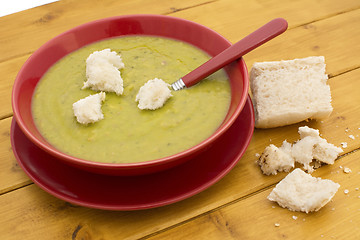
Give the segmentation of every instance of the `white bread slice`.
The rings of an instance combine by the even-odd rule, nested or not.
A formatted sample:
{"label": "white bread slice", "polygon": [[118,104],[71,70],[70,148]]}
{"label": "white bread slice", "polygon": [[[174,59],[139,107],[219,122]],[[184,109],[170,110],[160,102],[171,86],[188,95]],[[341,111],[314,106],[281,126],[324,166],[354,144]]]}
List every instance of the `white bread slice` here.
{"label": "white bread slice", "polygon": [[330,180],[313,177],[300,169],[296,168],[277,184],[267,198],[271,201],[275,201],[282,207],[287,208],[292,211],[300,211],[308,213],[310,212],[317,211],[329,202],[333,197],[337,191],[340,185]]}
{"label": "white bread slice", "polygon": [[325,72],[325,60],[323,56],[315,56],[300,59],[276,61],[272,62],[260,62],[254,63],[250,73],[250,86],[252,94],[255,111],[255,127],[260,128],[270,128],[293,124],[308,119],[322,119],[328,117],[332,112],[330,87],[327,84],[328,75]]}
{"label": "white bread slice", "polygon": [[275,145],[271,144],[267,147],[265,149],[263,153],[258,161],[258,165],[260,166],[263,173],[263,174],[268,175],[276,175],[278,171],[279,172],[283,171],[285,172],[289,172],[291,168],[293,168],[295,163],[294,160],[291,155],[291,144],[286,141],[284,141],[283,145],[279,148],[278,149]]}

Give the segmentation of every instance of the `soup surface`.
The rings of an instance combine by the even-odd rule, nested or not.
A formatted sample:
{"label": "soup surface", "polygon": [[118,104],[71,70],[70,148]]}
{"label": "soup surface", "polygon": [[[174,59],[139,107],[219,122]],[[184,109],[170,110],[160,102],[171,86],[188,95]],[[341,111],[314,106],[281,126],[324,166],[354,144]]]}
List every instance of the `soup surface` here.
{"label": "soup surface", "polygon": [[[41,133],[47,141],[61,151],[73,156],[97,162],[122,163],[140,162],[168,156],[185,150],[201,142],[211,135],[222,122],[228,110],[230,102],[230,85],[224,70],[220,70],[193,87],[179,91],[172,91],[173,97],[169,99],[161,109],[153,110],[140,110],[137,106],[135,99],[140,87],[147,81],[156,77],[161,79],[170,84],[208,60],[209,56],[202,51],[186,43],[170,39],[147,36],[130,36],[105,40],[88,45],[74,52],[67,55],[50,68],[37,85],[32,102],[32,110],[35,123]],[[107,48],[120,53],[126,68],[120,69],[124,84],[124,95],[118,96],[114,93],[106,93],[106,99],[101,107],[105,118],[95,124],[83,125],[79,124],[73,114],[72,104],[80,99],[97,92],[87,89],[81,89],[86,78],[85,73],[85,60],[92,52],[101,50]]]}

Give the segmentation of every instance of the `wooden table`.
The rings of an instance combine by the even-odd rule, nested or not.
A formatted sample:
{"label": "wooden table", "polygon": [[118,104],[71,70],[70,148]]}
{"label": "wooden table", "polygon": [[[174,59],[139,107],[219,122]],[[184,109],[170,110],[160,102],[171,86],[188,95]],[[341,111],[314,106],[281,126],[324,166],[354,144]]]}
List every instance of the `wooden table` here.
{"label": "wooden table", "polygon": [[[295,1],[267,0],[248,1],[242,0],[171,0],[165,1],[143,0],[114,1],[110,0],[62,0],[57,2],[0,18],[0,118],[0,239],[192,239],[360,239],[360,143],[360,2],[355,0]],[[140,13],[159,14],[179,17],[197,22],[213,29],[234,43],[272,18],[282,17],[288,20],[289,28],[286,33],[245,56],[249,70],[255,61],[265,61],[300,58],[315,55],[325,56],[333,100],[334,111],[330,117],[322,121],[311,121],[274,129],[262,130],[256,129],[248,150],[233,170],[220,181],[208,189],[188,199],[163,207],[138,211],[107,211],[76,206],[55,198],[35,185],[20,168],[12,152],[10,141],[10,127],[12,119],[11,98],[11,88],[17,73],[27,58],[39,47],[51,38],[73,27],[89,21],[111,16]],[[297,128],[304,125],[319,129],[324,138],[338,146],[343,142],[347,142],[347,146],[335,164],[321,167],[313,175],[338,182],[341,186],[332,201],[318,212],[306,214],[284,209],[266,199],[271,190],[287,174],[283,173],[273,176],[264,176],[255,162],[257,153],[261,153],[270,142],[279,146],[283,140],[294,141],[298,139]],[[347,174],[341,170],[346,166],[353,171]],[[350,190],[347,195],[343,190]]]}

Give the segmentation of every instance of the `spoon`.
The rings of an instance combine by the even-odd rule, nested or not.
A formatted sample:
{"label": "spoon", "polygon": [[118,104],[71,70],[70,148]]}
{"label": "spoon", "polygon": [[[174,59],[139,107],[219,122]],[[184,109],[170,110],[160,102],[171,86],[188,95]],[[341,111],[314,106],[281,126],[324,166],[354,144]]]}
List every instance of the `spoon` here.
{"label": "spoon", "polygon": [[276,18],[261,27],[241,40],[226,49],[197,68],[171,84],[172,89],[176,91],[193,86],[204,78],[208,76],[230,63],[238,59],[247,53],[270,40],[284,32],[287,28],[288,24],[286,20],[282,18]]}

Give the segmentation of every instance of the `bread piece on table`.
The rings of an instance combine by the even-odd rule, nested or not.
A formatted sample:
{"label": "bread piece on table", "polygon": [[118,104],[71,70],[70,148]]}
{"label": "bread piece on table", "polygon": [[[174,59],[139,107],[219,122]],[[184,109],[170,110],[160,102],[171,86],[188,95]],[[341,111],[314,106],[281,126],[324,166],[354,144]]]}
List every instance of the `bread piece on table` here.
{"label": "bread piece on table", "polygon": [[308,213],[310,212],[317,211],[329,202],[335,194],[340,186],[339,184],[334,182],[330,180],[313,177],[305,172],[298,168],[287,175],[284,179],[279,182],[269,195],[268,198],[270,201],[274,201],[278,203],[281,207],[287,208],[292,211],[300,211]]}
{"label": "bread piece on table", "polygon": [[285,140],[281,147],[277,148],[275,145],[271,144],[267,146],[257,162],[261,169],[263,174],[270,175],[270,174],[275,175],[281,171],[287,172],[294,167],[295,162],[302,164],[305,170],[310,173],[314,171],[314,167],[310,165],[315,159],[318,166],[321,166],[321,163],[333,164],[339,154],[343,152],[342,149],[332,144],[327,142],[327,140],[320,137],[319,130],[310,128],[306,126],[300,127],[299,128],[298,132],[301,138],[293,144],[290,143]]}
{"label": "bread piece on table", "polygon": [[309,165],[314,159],[320,162],[328,164],[333,164],[338,155],[344,151],[341,148],[337,147],[330,143],[328,143],[326,139],[320,137],[319,130],[313,129],[306,126],[302,127],[299,127],[300,140],[293,144],[291,153],[296,162],[303,164],[305,170],[311,173],[313,171],[313,167]]}
{"label": "bread piece on table", "polygon": [[323,56],[316,56],[299,59],[268,62],[260,62],[254,63],[250,73],[250,83],[255,111],[255,127],[260,128],[269,128],[282,126],[300,122],[307,119],[322,119],[328,117],[332,112],[330,87],[327,84],[328,77],[325,71],[325,60]]}
{"label": "bread piece on table", "polygon": [[314,169],[313,168],[310,164],[311,164],[314,158],[313,155],[313,149],[319,140],[318,138],[308,136],[301,139],[299,140],[293,144],[291,154],[295,161],[303,165],[303,167],[306,171],[311,173]]}
{"label": "bread piece on table", "polygon": [[289,172],[291,168],[293,168],[295,163],[293,158],[291,155],[291,144],[286,141],[284,141],[282,146],[279,148],[272,144],[271,144],[267,147],[265,149],[257,163],[261,168],[263,174],[268,175],[276,175],[278,171],[279,172],[283,171],[285,172]]}
{"label": "bread piece on table", "polygon": [[304,127],[299,127],[298,130],[299,136],[300,134],[300,139],[302,139],[308,136],[315,137],[320,137],[320,133],[318,129],[314,129],[307,126],[302,126]]}

